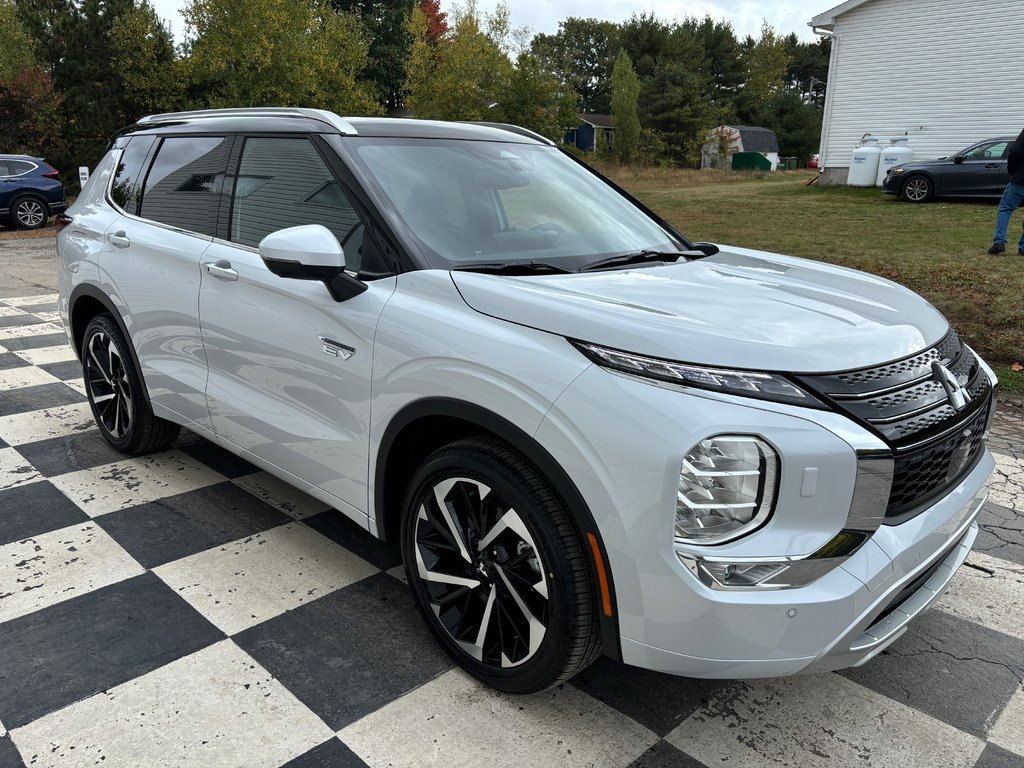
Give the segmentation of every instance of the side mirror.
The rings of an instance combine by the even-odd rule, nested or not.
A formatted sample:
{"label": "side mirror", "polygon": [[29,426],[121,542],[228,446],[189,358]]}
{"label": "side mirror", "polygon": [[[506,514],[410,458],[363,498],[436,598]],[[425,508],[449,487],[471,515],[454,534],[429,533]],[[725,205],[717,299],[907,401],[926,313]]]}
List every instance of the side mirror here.
{"label": "side mirror", "polygon": [[332,232],[322,225],[303,225],[280,230],[267,235],[259,244],[259,253],[267,268],[276,275],[283,278],[322,281],[334,299],[341,302],[366,290],[367,285],[345,273],[345,258],[343,249]]}
{"label": "side mirror", "polygon": [[963,155],[957,155],[953,157],[953,162],[956,164],[961,164],[963,163],[965,159]]}

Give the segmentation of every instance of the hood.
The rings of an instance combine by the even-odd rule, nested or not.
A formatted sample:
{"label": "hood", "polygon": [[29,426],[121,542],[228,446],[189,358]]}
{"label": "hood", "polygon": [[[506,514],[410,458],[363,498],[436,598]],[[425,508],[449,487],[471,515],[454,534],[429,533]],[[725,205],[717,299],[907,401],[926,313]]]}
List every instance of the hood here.
{"label": "hood", "polygon": [[454,271],[451,276],[468,306],[481,313],[533,328],[629,352],[696,364],[766,371],[820,373],[868,367],[913,354],[939,341],[948,331],[948,323],[934,307],[914,293],[890,281],[853,270],[734,247],[704,260],[614,271],[521,277]]}
{"label": "hood", "polygon": [[892,168],[904,168],[911,169],[933,167],[937,165],[953,165],[952,157],[942,157],[929,160],[914,160],[893,165]]}

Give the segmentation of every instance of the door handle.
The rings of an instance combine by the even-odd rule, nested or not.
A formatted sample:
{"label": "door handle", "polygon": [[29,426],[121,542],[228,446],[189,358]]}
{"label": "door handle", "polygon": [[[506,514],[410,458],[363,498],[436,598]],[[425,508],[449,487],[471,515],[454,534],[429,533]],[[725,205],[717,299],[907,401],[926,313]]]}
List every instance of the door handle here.
{"label": "door handle", "polygon": [[991,163],[985,165],[986,170],[987,169],[995,169],[999,168],[1001,164],[997,163]]}
{"label": "door handle", "polygon": [[231,268],[231,263],[225,260],[215,262],[209,262],[204,265],[207,272],[211,275],[219,279],[227,281],[237,281],[239,276],[238,272]]}
{"label": "door handle", "polygon": [[130,248],[131,242],[124,231],[106,235],[108,240],[113,246],[119,248]]}

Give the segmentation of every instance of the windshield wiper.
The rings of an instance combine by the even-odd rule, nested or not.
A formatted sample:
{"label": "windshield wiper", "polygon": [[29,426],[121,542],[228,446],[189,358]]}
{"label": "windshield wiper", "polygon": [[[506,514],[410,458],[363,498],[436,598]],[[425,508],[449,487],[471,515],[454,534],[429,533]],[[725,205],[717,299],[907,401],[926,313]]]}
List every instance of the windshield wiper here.
{"label": "windshield wiper", "polygon": [[569,269],[549,263],[532,261],[528,262],[516,262],[473,263],[452,267],[458,271],[470,271],[497,274],[511,275],[524,274],[560,274],[569,273],[573,271]]}
{"label": "windshield wiper", "polygon": [[612,257],[597,261],[583,267],[581,271],[588,271],[613,268],[635,264],[655,262],[677,261],[681,258],[689,256],[689,252],[679,251],[662,251],[645,249],[638,252]]}

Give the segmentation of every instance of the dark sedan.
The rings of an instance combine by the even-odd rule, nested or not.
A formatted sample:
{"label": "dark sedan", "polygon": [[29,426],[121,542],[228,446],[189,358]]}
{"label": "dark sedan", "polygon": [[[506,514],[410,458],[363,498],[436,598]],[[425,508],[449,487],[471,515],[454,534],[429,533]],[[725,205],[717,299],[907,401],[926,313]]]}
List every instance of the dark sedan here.
{"label": "dark sedan", "polygon": [[1009,181],[1007,158],[1009,149],[1017,136],[1004,136],[979,142],[952,156],[928,161],[914,161],[895,166],[887,175],[883,183],[883,191],[913,203],[924,203],[936,197],[970,197],[1000,199]]}

